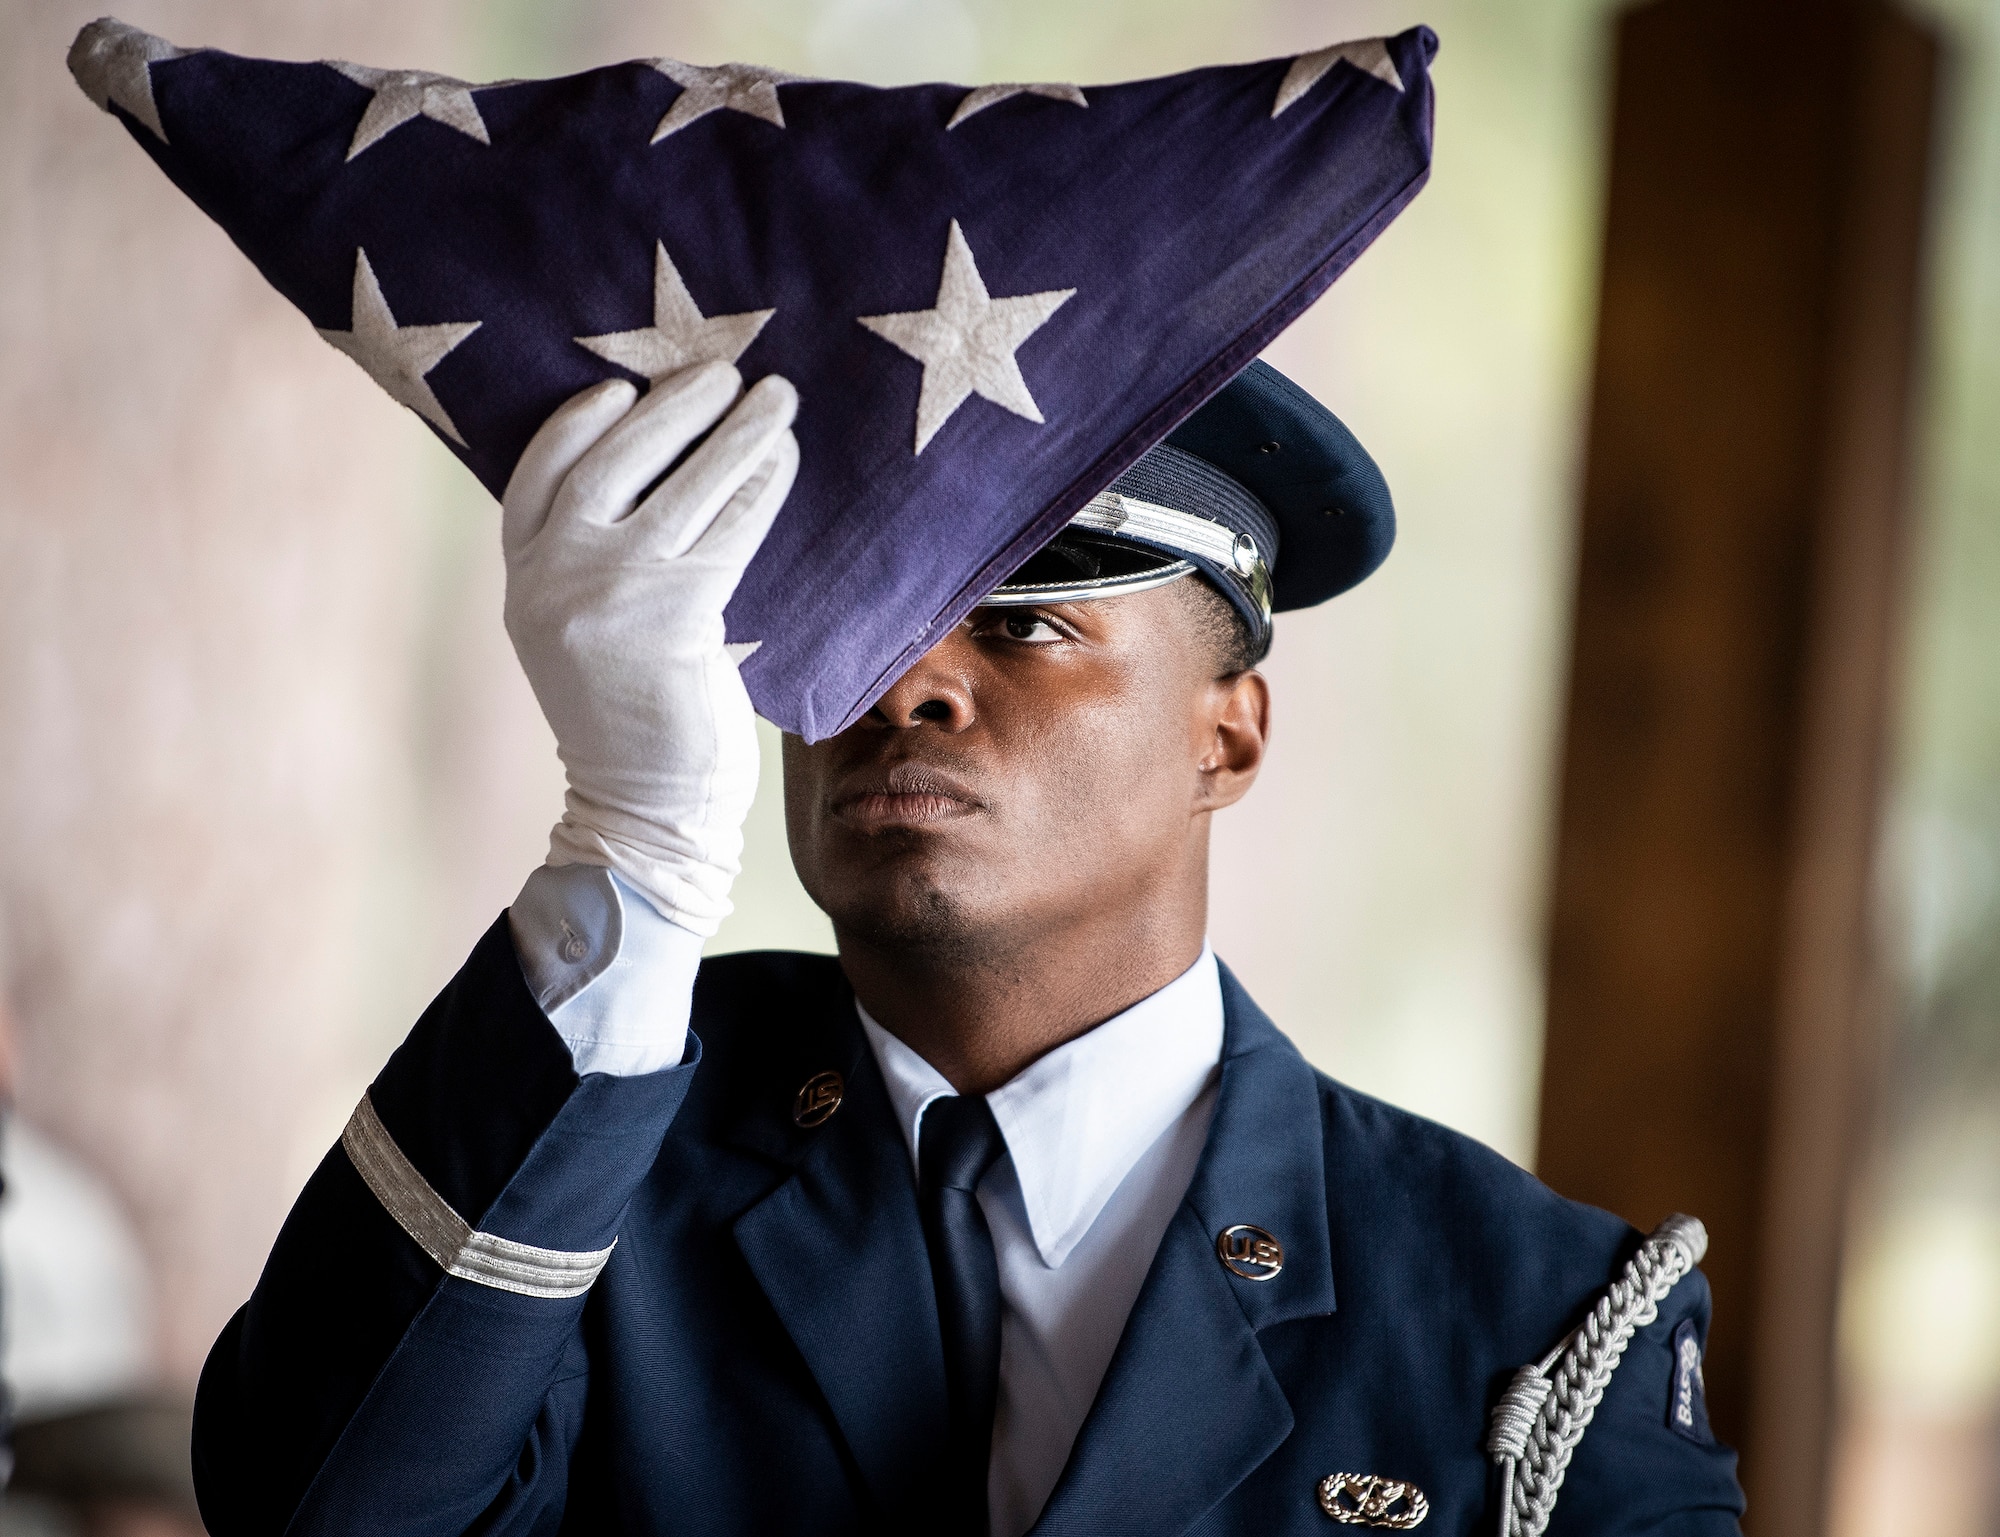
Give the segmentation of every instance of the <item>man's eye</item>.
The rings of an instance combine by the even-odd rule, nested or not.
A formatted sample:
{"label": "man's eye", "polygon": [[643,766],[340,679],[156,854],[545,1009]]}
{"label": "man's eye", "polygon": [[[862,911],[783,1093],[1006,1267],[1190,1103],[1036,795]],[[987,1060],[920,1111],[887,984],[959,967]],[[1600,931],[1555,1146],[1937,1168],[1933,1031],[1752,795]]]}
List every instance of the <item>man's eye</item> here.
{"label": "man's eye", "polygon": [[1002,631],[1010,640],[1029,643],[1046,643],[1060,641],[1067,638],[1047,620],[1036,614],[1008,614],[1001,622]]}

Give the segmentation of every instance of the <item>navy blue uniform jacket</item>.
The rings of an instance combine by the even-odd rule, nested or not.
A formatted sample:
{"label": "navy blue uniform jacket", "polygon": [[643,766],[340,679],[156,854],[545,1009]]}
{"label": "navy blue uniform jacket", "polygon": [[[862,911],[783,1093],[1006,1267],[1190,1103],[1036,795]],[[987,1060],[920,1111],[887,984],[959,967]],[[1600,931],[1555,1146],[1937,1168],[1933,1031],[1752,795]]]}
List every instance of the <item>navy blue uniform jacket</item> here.
{"label": "navy blue uniform jacket", "polygon": [[[710,961],[699,974],[687,1060],[650,1076],[576,1075],[567,1050],[526,989],[503,917],[393,1056],[370,1091],[383,1125],[437,1192],[478,1229],[552,1250],[615,1249],[592,1290],[571,1300],[523,1296],[444,1274],[382,1207],[336,1145],[289,1214],[256,1290],[215,1344],[200,1385],[193,1452],[202,1512],[212,1534],[816,1534],[936,1531],[926,1515],[946,1417],[942,1349],[910,1162],[840,970],[829,957],[755,953]],[[1493,1532],[1498,1480],[1481,1451],[1489,1410],[1514,1370],[1552,1348],[1635,1251],[1639,1235],[1613,1216],[1565,1201],[1487,1148],[1318,1076],[1225,970],[1225,1057],[1210,1137],[1037,1534],[1323,1534],[1335,1529],[1316,1504],[1317,1482],[1336,1470],[1413,1481],[1429,1496],[1428,1533]],[[1698,1273],[1685,1278],[1631,1347],[1568,1473],[1551,1532],[1731,1535],[1741,1508],[1732,1453],[1670,1429],[1671,1335],[1689,1317],[1706,1339],[1709,1293]],[[1218,1263],[1216,1233],[1237,1222],[1267,1228],[1285,1248],[1281,1275],[1251,1282]],[[793,1097],[805,1079],[830,1068],[846,1078],[845,1102],[817,1129],[793,1124]]]}

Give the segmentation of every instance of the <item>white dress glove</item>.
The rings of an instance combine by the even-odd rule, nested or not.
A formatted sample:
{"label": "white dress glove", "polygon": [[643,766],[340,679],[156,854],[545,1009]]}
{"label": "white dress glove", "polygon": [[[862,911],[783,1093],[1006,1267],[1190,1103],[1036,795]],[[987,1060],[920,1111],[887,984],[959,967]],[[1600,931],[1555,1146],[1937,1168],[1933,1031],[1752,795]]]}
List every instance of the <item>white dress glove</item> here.
{"label": "white dress glove", "polygon": [[[643,398],[622,380],[599,384],[568,401],[537,432],[515,469],[503,499],[507,630],[556,740],[568,777],[565,814],[551,834],[550,865],[587,864],[612,868],[673,922],[706,937],[730,911],[727,892],[740,867],[742,824],[756,792],[759,758],[752,707],[724,640],[723,610],[792,486],[799,453],[790,429],[798,399],[788,381],[769,376],[745,393],[734,367],[709,363],[657,382]],[[702,440],[663,481],[659,477],[697,440]]]}

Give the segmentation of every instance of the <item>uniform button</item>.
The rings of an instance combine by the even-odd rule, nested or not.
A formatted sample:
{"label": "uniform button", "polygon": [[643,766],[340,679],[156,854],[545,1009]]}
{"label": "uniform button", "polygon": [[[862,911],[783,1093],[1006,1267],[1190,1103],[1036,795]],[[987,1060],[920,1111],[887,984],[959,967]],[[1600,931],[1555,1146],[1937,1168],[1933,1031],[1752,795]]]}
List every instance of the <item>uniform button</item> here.
{"label": "uniform button", "polygon": [[560,945],[559,952],[562,959],[572,964],[584,961],[590,955],[590,944],[583,936],[571,933]]}
{"label": "uniform button", "polygon": [[796,1093],[792,1113],[795,1124],[804,1129],[811,1129],[822,1125],[837,1111],[844,1099],[844,1078],[836,1071],[828,1070],[817,1074],[807,1080]]}
{"label": "uniform button", "polygon": [[1283,1269],[1284,1255],[1281,1243],[1266,1230],[1249,1224],[1235,1224],[1218,1233],[1216,1248],[1218,1259],[1233,1273],[1247,1280],[1267,1281],[1276,1277]]}

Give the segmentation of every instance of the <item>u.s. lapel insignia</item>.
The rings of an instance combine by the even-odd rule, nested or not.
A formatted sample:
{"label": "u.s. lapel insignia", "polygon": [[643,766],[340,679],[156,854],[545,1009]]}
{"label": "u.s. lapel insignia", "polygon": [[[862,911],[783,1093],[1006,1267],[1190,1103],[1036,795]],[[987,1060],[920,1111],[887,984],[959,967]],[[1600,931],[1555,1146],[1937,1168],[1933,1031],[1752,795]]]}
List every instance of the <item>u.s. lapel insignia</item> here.
{"label": "u.s. lapel insignia", "polygon": [[792,1113],[795,1124],[804,1129],[812,1129],[824,1124],[840,1107],[844,1098],[844,1080],[839,1072],[828,1070],[816,1074],[802,1085],[795,1095]]}
{"label": "u.s. lapel insignia", "polygon": [[1257,1226],[1238,1223],[1223,1229],[1217,1236],[1216,1253],[1221,1263],[1234,1274],[1251,1281],[1267,1281],[1276,1277],[1283,1269],[1284,1255],[1282,1244],[1269,1232]]}
{"label": "u.s. lapel insignia", "polygon": [[1427,1498],[1415,1484],[1371,1475],[1335,1473],[1322,1480],[1318,1487],[1318,1500],[1323,1511],[1337,1523],[1393,1530],[1409,1530],[1423,1523],[1429,1511]]}

